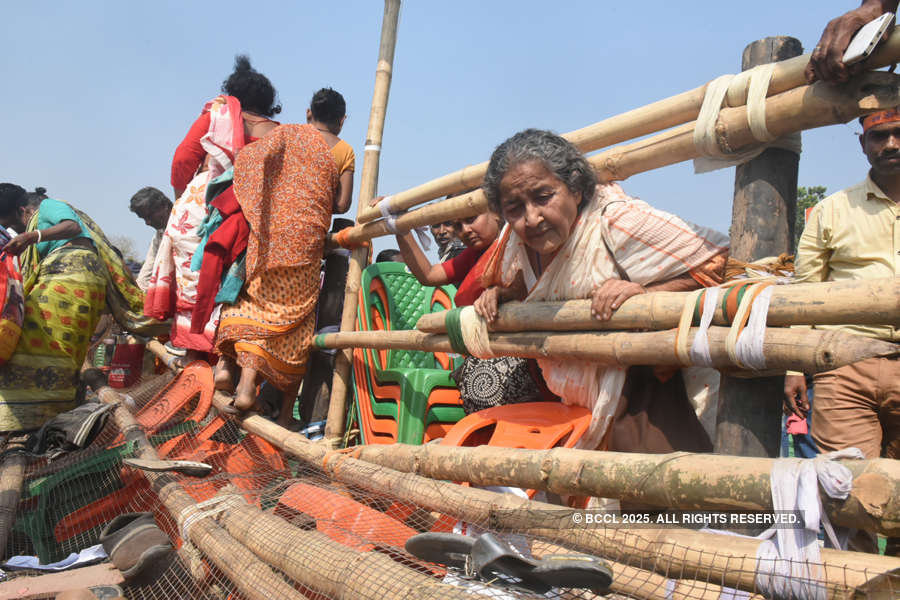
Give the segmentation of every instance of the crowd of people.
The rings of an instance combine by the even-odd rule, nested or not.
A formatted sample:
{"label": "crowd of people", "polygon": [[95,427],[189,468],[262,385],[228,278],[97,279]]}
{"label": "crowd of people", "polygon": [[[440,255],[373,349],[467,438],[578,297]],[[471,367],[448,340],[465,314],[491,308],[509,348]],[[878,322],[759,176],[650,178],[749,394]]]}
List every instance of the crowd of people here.
{"label": "crowd of people", "polygon": [[283,393],[282,420],[287,422],[302,377],[314,325],[321,257],[332,214],[346,212],[352,199],[355,158],[352,147],[339,137],[346,115],[346,102],[339,92],[326,87],[313,94],[304,124],[282,124],[273,119],[281,110],[274,87],[267,77],[253,68],[247,56],[237,56],[233,73],[222,84],[221,94],[206,103],[173,154],[171,178],[175,201],[159,189],[144,186],[131,197],[130,210],[156,231],[136,280],[120,255],[93,220],[69,204],[38,192],[28,193],[16,184],[0,184],[0,222],[3,226],[4,258],[4,281],[12,271],[21,274],[19,297],[6,294],[3,321],[21,333],[4,363],[0,363],[0,433],[36,429],[52,416],[75,407],[81,394],[79,375],[101,314],[110,313],[124,332],[164,336],[171,347],[185,351],[185,361],[204,359],[216,364],[216,387],[233,393],[235,410],[248,410],[255,402],[257,385],[263,380]]}
{"label": "crowd of people", "polygon": [[[303,124],[282,124],[274,119],[281,109],[272,83],[240,55],[220,94],[208,101],[175,151],[171,172],[174,202],[161,190],[145,186],[131,197],[131,210],[156,232],[136,282],[102,231],[87,215],[64,202],[10,183],[0,184],[0,240],[7,265],[21,273],[21,283],[10,280],[1,319],[19,323],[20,337],[11,354],[0,360],[0,432],[32,430],[53,415],[76,406],[80,368],[100,316],[107,312],[127,331],[155,336],[164,328],[170,345],[187,351],[186,360],[204,359],[216,364],[215,387],[232,394],[234,412],[252,408],[261,380],[281,394],[280,423],[289,424],[314,330],[321,260],[332,215],[349,209],[356,163],[352,147],[339,137],[346,115],[345,100],[329,87],[314,93]],[[655,291],[686,291],[722,284],[729,250],[728,236],[690,223],[627,195],[619,185],[600,181],[580,150],[549,130],[527,129],[500,143],[491,156],[482,187],[491,209],[475,217],[432,225],[440,262],[432,263],[410,233],[397,234],[398,250],[385,253],[378,260],[402,260],[424,286],[456,285],[455,304],[469,306],[490,325],[502,303],[590,299],[593,317],[606,321],[629,297]],[[579,447],[641,452],[712,451],[712,440],[697,418],[691,382],[718,374],[639,366],[618,368],[553,357],[531,360],[504,357],[488,359],[468,358],[455,374],[467,413],[514,401],[553,400],[588,407],[594,418]],[[864,182],[827,197],[810,214],[795,257],[797,281],[836,281],[900,276],[900,108],[861,117],[861,146],[872,167]],[[879,357],[815,375],[810,402],[804,373],[788,373],[785,378],[785,412],[809,421],[816,448],[824,452],[856,445],[868,457],[900,458],[900,360]],[[896,10],[897,2],[868,1],[829,23],[806,71],[809,80],[843,81],[859,67],[845,67],[838,58],[859,25],[886,10]],[[488,395],[466,383],[487,370],[506,380],[501,392]],[[896,327],[843,327],[859,335],[900,342]]]}

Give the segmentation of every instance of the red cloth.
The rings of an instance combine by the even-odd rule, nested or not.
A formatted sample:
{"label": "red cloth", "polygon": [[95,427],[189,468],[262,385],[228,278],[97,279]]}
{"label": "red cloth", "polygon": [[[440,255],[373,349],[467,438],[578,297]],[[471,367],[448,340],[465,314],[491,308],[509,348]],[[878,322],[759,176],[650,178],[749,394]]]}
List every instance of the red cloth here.
{"label": "red cloth", "polygon": [[219,290],[223,274],[247,247],[249,236],[249,226],[234,193],[233,186],[229,186],[211,201],[210,205],[219,210],[224,219],[220,226],[210,235],[205,246],[197,287],[197,299],[192,311],[191,326],[191,333],[202,333],[215,306],[215,297]]}
{"label": "red cloth", "polygon": [[452,259],[441,264],[451,283],[457,286],[457,292],[454,299],[455,306],[465,306],[473,304],[484,290],[481,279],[485,269],[490,260],[494,249],[498,243],[496,239],[489,247],[479,250],[468,248]]}
{"label": "red cloth", "polygon": [[482,255],[484,251],[469,247],[455,257],[447,261],[440,263],[446,274],[450,283],[459,286]]}
{"label": "red cloth", "polygon": [[211,117],[208,111],[202,114],[196,119],[183,140],[176,149],[171,168],[171,183],[174,188],[180,190],[186,188],[205,159],[206,152],[201,145],[200,140],[209,130]]}

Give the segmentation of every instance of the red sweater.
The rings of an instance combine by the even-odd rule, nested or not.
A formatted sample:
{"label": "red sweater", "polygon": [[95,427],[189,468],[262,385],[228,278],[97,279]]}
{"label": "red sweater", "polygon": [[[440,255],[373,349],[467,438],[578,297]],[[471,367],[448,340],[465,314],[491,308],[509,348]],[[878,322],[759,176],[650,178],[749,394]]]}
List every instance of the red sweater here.
{"label": "red sweater", "polygon": [[211,117],[209,112],[205,112],[197,118],[182,141],[176,149],[171,168],[171,185],[178,190],[185,189],[205,159],[206,152],[201,145],[200,140],[209,130]]}

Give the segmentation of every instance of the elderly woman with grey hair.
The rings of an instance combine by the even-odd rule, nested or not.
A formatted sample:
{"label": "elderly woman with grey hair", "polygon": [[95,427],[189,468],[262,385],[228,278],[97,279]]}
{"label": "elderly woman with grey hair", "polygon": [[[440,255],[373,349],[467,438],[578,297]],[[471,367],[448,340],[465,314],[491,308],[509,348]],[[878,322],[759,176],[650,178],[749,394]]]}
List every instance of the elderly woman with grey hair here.
{"label": "elderly woman with grey hair", "polygon": [[147,186],[141,189],[133,195],[130,201],[130,210],[144,221],[146,225],[154,229],[154,236],[151,241],[142,267],[137,277],[137,285],[143,291],[147,291],[156,256],[173,204],[171,200],[161,191],[156,188]]}
{"label": "elderly woman with grey hair", "polygon": [[[615,183],[598,183],[594,171],[581,153],[567,140],[549,131],[528,129],[506,140],[494,151],[482,186],[490,204],[508,222],[483,277],[486,290],[475,304],[476,312],[489,322],[497,318],[497,304],[506,300],[543,301],[591,298],[594,318],[605,320],[630,296],[658,290],[689,290],[721,283],[728,246],[727,236],[691,224],[629,196]],[[711,450],[711,443],[690,406],[680,373],[644,367],[618,368],[571,360],[540,359],[540,367],[547,386],[565,402],[591,408],[594,420],[578,447],[589,449],[606,448],[634,451]]]}

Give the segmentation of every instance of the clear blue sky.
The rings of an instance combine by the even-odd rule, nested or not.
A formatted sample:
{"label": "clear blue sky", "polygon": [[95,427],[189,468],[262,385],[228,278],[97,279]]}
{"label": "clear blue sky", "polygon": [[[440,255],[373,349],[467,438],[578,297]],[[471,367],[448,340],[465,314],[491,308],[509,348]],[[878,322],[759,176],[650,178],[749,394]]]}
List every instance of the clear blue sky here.
{"label": "clear blue sky", "polygon": [[[281,122],[302,122],[313,91],[331,85],[347,98],[349,116],[342,136],[356,149],[358,182],[373,84],[383,7],[381,1],[251,3],[175,1],[134,2],[56,1],[5,2],[0,28],[2,143],[0,147],[0,179],[30,188],[40,185],[91,214],[108,233],[131,236],[142,254],[153,232],[127,210],[131,193],[149,184],[169,192],[169,167],[173,151],[206,100],[216,95],[238,52],[250,54],[254,66],[273,80],[284,106]],[[488,158],[493,148],[511,134],[529,126],[565,132],[694,87],[722,74],[740,71],[741,52],[748,42],[771,35],[793,35],[810,51],[827,20],[858,4],[857,0],[714,2],[708,0],[631,2],[577,1],[406,1],[402,11],[383,146],[379,193],[392,193]],[[727,232],[731,218],[733,169],[696,176],[688,163],[633,177],[623,184],[628,192],[693,221]],[[863,179],[867,166],[855,138],[856,122],[804,133],[799,185],[825,185],[830,192]],[[392,238],[384,238],[375,249],[396,246]]]}

